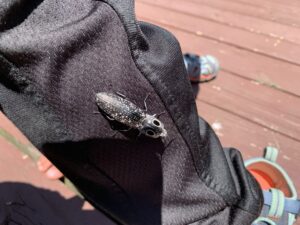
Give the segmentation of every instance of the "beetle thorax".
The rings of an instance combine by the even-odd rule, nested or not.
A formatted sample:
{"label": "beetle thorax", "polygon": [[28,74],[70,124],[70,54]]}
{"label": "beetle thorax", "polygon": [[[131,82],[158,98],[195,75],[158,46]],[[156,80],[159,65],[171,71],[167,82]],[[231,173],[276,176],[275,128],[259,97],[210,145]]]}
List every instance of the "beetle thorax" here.
{"label": "beetle thorax", "polygon": [[145,118],[142,122],[142,127],[140,128],[141,132],[145,134],[147,136],[154,138],[162,137],[166,136],[167,133],[162,122],[155,117],[155,115],[152,115],[146,114]]}

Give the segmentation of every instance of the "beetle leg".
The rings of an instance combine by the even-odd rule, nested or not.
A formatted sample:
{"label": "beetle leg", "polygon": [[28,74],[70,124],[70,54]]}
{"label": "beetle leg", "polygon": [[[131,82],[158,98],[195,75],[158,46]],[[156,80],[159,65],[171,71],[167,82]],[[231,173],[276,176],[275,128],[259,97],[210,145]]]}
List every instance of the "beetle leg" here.
{"label": "beetle leg", "polygon": [[141,130],[139,130],[139,135],[138,133],[137,138],[141,136],[143,134]]}
{"label": "beetle leg", "polygon": [[112,136],[113,137],[119,132],[117,131],[115,131]]}
{"label": "beetle leg", "polygon": [[164,111],[158,114],[154,114],[153,116],[157,118],[158,118],[162,115],[166,113],[166,111]]}
{"label": "beetle leg", "polygon": [[117,131],[126,132],[131,130],[133,128],[129,127],[128,129],[117,130]]}
{"label": "beetle leg", "polygon": [[106,114],[107,115],[105,115],[108,120],[112,121],[116,120],[110,116]]}
{"label": "beetle leg", "polygon": [[140,129],[139,132],[137,136],[135,137],[134,142],[137,142],[139,137],[143,134],[142,133]]}
{"label": "beetle leg", "polygon": [[119,132],[126,132],[131,130],[133,128],[129,127],[128,129],[118,130],[116,130],[112,136],[113,137]]}
{"label": "beetle leg", "polygon": [[117,95],[125,99],[126,99],[126,96],[119,92],[116,92]]}

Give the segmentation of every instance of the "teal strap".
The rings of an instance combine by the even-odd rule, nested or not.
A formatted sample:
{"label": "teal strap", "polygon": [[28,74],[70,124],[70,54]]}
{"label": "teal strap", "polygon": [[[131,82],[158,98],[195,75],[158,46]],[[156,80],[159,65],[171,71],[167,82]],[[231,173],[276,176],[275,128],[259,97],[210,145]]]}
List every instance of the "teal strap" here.
{"label": "teal strap", "polygon": [[274,162],[275,163],[277,159],[278,155],[278,149],[274,147],[271,146],[267,146],[264,150],[264,158],[271,162]]}
{"label": "teal strap", "polygon": [[283,193],[279,190],[276,189],[272,189],[270,193],[270,191],[263,191],[264,199],[264,204],[270,206],[270,210],[269,215],[270,217],[272,215],[277,217],[278,219],[278,216],[283,214],[283,212],[291,213],[295,215],[300,215],[300,201],[298,200],[289,199],[285,198],[284,197]]}
{"label": "teal strap", "polygon": [[[278,218],[277,207],[278,209],[279,201],[279,194],[277,190],[275,189],[271,189],[271,200],[270,209],[268,215],[269,217],[273,217]],[[280,202],[282,202],[281,200]]]}
{"label": "teal strap", "polygon": [[276,223],[270,219],[268,218],[262,217],[260,217],[256,219],[252,224],[253,225],[276,225]]}

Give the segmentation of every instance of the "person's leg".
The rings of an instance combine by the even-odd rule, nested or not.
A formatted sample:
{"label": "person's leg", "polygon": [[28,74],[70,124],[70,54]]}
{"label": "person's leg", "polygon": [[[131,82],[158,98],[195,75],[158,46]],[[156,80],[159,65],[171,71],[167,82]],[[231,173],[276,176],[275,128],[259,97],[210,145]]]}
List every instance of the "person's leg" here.
{"label": "person's leg", "polygon": [[52,179],[59,179],[63,177],[63,173],[53,165],[54,164],[43,155],[42,154],[37,163],[38,170],[46,175],[47,178]]}

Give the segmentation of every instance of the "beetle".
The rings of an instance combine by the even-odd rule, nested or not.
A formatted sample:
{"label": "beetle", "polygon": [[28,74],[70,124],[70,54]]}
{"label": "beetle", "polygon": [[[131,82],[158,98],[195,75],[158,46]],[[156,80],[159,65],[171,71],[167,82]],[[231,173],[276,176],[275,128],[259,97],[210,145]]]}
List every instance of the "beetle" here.
{"label": "beetle", "polygon": [[117,121],[125,125],[130,128],[127,130],[133,129],[137,129],[140,133],[152,138],[167,137],[167,132],[165,128],[163,123],[158,119],[156,114],[150,115],[146,113],[147,109],[146,100],[149,95],[145,98],[144,102],[145,106],[145,110],[141,109],[133,103],[131,101],[127,100],[125,96],[119,93],[100,92],[96,94],[96,103],[102,112],[106,115],[107,119]]}

